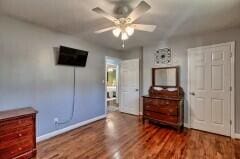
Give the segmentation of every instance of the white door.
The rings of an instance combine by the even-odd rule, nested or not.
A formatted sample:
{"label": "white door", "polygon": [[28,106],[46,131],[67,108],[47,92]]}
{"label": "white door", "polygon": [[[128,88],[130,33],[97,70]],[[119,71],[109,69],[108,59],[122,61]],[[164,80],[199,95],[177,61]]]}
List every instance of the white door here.
{"label": "white door", "polygon": [[213,46],[196,48],[188,50],[189,62],[189,78],[190,108],[191,128],[197,129],[214,133],[230,136],[230,96],[231,74],[231,44],[227,43]]}
{"label": "white door", "polygon": [[134,59],[132,60],[126,60],[121,62],[120,71],[120,112],[123,112],[136,115],[139,115],[139,59]]}

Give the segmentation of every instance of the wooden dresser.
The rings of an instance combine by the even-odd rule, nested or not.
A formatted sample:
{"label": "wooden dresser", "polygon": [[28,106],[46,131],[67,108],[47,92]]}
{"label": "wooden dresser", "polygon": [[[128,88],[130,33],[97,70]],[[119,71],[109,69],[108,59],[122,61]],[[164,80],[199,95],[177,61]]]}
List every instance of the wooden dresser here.
{"label": "wooden dresser", "polygon": [[36,121],[36,115],[37,111],[30,107],[26,108],[24,108],[12,110],[4,111],[0,111],[0,159],[27,159],[36,156]]}
{"label": "wooden dresser", "polygon": [[[153,73],[152,79],[153,77],[153,86],[151,86],[149,90],[149,94],[145,96],[143,96],[143,123],[146,119],[150,120],[166,125],[173,127],[179,130],[183,127],[184,114],[183,109],[184,111],[184,95],[183,91],[181,87],[179,87],[178,76],[178,67],[171,67],[167,68],[153,68],[152,74]],[[165,77],[163,78],[159,77],[155,77],[157,73],[164,75],[169,74],[173,75],[173,73],[166,73],[167,71],[160,70],[159,72],[155,71],[158,69],[176,69],[175,71],[176,77],[173,77],[176,79],[174,85],[176,86],[170,85],[172,86],[161,85],[156,82],[156,80],[167,79],[171,77]],[[165,81],[164,84],[166,83]]]}
{"label": "wooden dresser", "polygon": [[[173,127],[179,130],[182,128],[183,124],[183,107],[184,109],[183,102],[183,96],[171,96],[171,94],[173,94],[177,92],[177,91],[170,92],[165,89],[161,91],[160,90],[158,95],[154,94],[154,95],[150,93],[149,95],[145,96],[143,96],[143,121],[146,119],[153,120],[158,122],[161,124],[168,125]],[[156,90],[151,90],[153,89],[151,86],[150,91],[156,92]]]}

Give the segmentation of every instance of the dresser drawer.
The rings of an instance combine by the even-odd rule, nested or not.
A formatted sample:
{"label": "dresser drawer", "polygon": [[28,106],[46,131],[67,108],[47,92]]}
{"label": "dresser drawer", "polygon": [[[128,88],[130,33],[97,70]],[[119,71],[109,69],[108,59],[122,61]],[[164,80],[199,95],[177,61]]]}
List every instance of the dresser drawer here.
{"label": "dresser drawer", "polygon": [[24,117],[26,118],[22,118],[17,120],[11,120],[0,123],[0,136],[3,136],[9,134],[9,132],[13,132],[18,131],[24,129],[24,128],[29,126],[33,126],[33,118],[31,117]]}
{"label": "dresser drawer", "polygon": [[160,99],[156,98],[144,98],[143,104],[146,105],[161,106],[174,106],[178,105],[179,101],[177,100]]}
{"label": "dresser drawer", "polygon": [[33,144],[32,139],[26,139],[28,140],[24,140],[20,142],[17,142],[13,145],[5,146],[5,147],[0,149],[0,158],[3,159],[11,159],[17,156],[30,151],[33,149]]}
{"label": "dresser drawer", "polygon": [[17,120],[11,120],[0,123],[0,131],[4,129],[14,128],[26,126],[34,124],[33,123],[33,118],[31,117],[24,117],[22,118],[21,118]]}
{"label": "dresser drawer", "polygon": [[158,120],[165,122],[177,123],[178,121],[178,117],[176,116],[172,116],[166,115],[159,113],[148,111],[144,111],[144,115],[150,118]]}
{"label": "dresser drawer", "polygon": [[28,143],[29,144],[33,146],[33,136],[31,135],[27,136],[26,136],[16,139],[17,140],[6,141],[0,145],[0,152],[3,148],[4,149],[8,147],[11,147],[16,145],[20,146]]}
{"label": "dresser drawer", "polygon": [[165,106],[157,105],[159,106],[151,105],[144,105],[144,110],[152,111],[155,112],[167,115],[171,115],[176,116],[178,115],[178,106],[174,105],[176,106],[171,105],[173,106]]}
{"label": "dresser drawer", "polygon": [[1,148],[7,145],[11,145],[16,143],[16,141],[18,141],[26,139],[26,138],[32,140],[33,136],[31,135],[33,135],[33,131],[34,131],[32,126],[29,126],[24,129],[14,132],[10,132],[6,135],[2,136],[0,136],[0,148]]}
{"label": "dresser drawer", "polygon": [[27,108],[22,108],[3,111],[0,111],[0,159],[28,159],[34,157],[36,154],[36,133],[35,135],[36,129],[36,115],[37,111],[34,109],[30,107],[25,107]]}
{"label": "dresser drawer", "polygon": [[177,106],[179,102],[180,101],[172,100],[161,100],[163,99],[159,100],[159,104],[161,105],[168,106]]}

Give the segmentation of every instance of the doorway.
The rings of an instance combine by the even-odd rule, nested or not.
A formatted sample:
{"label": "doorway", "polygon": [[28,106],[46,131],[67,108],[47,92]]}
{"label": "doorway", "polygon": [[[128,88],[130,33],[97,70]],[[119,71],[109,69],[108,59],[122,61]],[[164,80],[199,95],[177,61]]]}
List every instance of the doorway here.
{"label": "doorway", "polygon": [[188,59],[189,71],[188,78],[189,84],[188,88],[189,110],[190,127],[196,129],[214,133],[228,136],[232,136],[234,132],[234,68],[234,43],[230,42],[231,43],[226,43],[208,46],[193,48],[188,50]]}
{"label": "doorway", "polygon": [[106,67],[106,79],[105,77],[106,83],[106,112],[109,113],[119,111],[119,97],[118,93],[119,87],[119,61],[121,61],[115,58],[107,57],[106,58],[106,63],[105,61]]}

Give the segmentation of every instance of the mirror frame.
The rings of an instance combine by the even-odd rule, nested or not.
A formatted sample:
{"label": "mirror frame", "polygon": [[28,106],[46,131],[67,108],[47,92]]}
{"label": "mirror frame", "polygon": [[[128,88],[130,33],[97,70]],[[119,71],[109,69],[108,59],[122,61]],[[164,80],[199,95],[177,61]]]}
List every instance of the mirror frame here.
{"label": "mirror frame", "polygon": [[[172,67],[164,67],[156,68],[152,68],[152,86],[156,87],[171,88],[175,87],[179,87],[179,66],[176,66]],[[163,69],[172,69],[175,68],[176,70],[176,85],[174,86],[167,86],[159,85],[155,85],[155,74],[156,70]]]}

